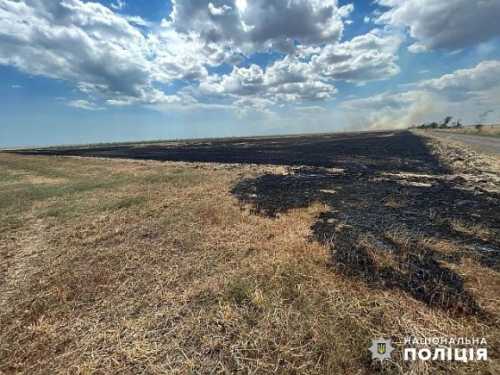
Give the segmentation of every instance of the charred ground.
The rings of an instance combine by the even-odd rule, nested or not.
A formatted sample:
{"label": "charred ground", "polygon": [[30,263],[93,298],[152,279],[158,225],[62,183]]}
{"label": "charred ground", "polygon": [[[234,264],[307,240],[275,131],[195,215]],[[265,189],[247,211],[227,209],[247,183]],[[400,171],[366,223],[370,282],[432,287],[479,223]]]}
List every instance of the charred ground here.
{"label": "charred ground", "polygon": [[[311,167],[291,168],[283,175],[269,174],[241,181],[232,191],[243,202],[251,204],[255,212],[271,217],[295,208],[306,207],[319,201],[327,209],[319,215],[312,227],[312,238],[332,248],[332,266],[349,276],[361,278],[374,287],[385,288],[400,288],[419,300],[455,314],[481,314],[481,310],[471,294],[464,289],[463,280],[457,273],[443,265],[443,261],[458,264],[463,257],[470,257],[484,266],[499,271],[500,249],[500,193],[485,186],[489,182],[491,187],[498,181],[472,177],[478,172],[465,176],[452,173],[450,167],[438,159],[424,140],[410,133],[382,134],[369,139],[365,145],[359,138],[349,163],[344,163],[345,155],[341,147],[339,163],[332,163],[337,169]],[[434,250],[432,245],[425,241],[431,237],[434,241],[444,241],[455,246],[455,250],[446,254]],[[489,228],[482,231],[476,228]]]}
{"label": "charred ground", "polygon": [[[479,314],[483,313],[471,294],[465,290],[461,276],[440,262],[459,263],[463,257],[471,257],[484,266],[499,271],[500,245],[500,195],[497,191],[485,188],[486,179],[470,177],[482,175],[477,168],[468,171],[468,177],[454,173],[451,167],[433,151],[429,141],[408,131],[398,131],[259,138],[224,139],[176,142],[40,149],[20,151],[21,154],[142,159],[173,161],[260,164],[289,166],[285,173],[267,174],[238,182],[231,191],[242,203],[251,205],[254,212],[271,218],[295,208],[305,208],[318,202],[329,208],[321,213],[311,227],[313,239],[331,248],[333,267],[349,276],[361,278],[376,288],[399,288],[425,303],[459,314]],[[445,241],[458,247],[448,255],[435,251],[424,240],[431,237],[436,241]],[[486,232],[474,228],[488,228]]]}
{"label": "charred ground", "polygon": [[27,155],[46,155],[117,158],[171,161],[260,164],[299,166],[333,167],[354,169],[359,168],[374,168],[381,171],[402,170],[425,170],[441,168],[436,159],[429,153],[427,148],[420,138],[409,132],[366,132],[364,133],[327,134],[320,135],[244,138],[163,142],[165,143],[121,144],[100,146],[70,147],[59,147],[19,151],[15,153]]}
{"label": "charred ground", "polygon": [[[0,154],[0,233],[6,240],[0,243],[0,319],[0,371],[11,373],[58,373],[70,367],[77,372],[169,373],[268,372],[321,374],[332,373],[498,373],[499,336],[500,167],[497,159],[484,157],[459,146],[404,132],[377,132],[356,134],[220,140],[41,149]],[[490,363],[404,363],[398,353],[393,362],[382,364],[371,361],[368,350],[372,337],[391,337],[396,345],[406,337],[466,336],[487,337]],[[131,159],[136,161],[96,159],[90,156]],[[58,156],[84,156],[89,158],[67,158]]]}

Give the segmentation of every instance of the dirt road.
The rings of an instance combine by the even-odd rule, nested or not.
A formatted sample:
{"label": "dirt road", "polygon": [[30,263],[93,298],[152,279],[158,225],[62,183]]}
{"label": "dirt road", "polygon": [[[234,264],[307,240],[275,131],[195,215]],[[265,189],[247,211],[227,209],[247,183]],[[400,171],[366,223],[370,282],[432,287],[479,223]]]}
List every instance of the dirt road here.
{"label": "dirt road", "polygon": [[432,134],[441,138],[447,139],[464,143],[476,151],[495,155],[500,156],[500,138],[467,135],[463,134],[451,133],[444,131],[433,131]]}

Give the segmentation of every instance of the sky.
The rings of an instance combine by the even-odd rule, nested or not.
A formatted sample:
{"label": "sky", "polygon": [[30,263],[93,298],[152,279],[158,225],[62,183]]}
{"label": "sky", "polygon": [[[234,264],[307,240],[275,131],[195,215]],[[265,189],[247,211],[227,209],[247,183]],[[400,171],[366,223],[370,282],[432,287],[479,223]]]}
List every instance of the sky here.
{"label": "sky", "polygon": [[500,0],[372,0],[368,1],[318,0],[93,0],[0,0],[0,147],[69,144],[146,140],[347,131],[406,127],[428,121],[438,121],[448,115],[467,123],[500,123]]}

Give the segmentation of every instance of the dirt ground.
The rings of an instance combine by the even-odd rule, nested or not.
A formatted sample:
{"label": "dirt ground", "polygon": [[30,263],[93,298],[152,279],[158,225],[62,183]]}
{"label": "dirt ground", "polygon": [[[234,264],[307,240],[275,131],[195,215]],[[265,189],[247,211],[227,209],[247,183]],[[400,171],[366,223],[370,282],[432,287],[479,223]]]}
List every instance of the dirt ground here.
{"label": "dirt ground", "polygon": [[[416,374],[454,373],[463,374],[495,374],[500,372],[500,268],[500,160],[477,154],[460,145],[420,137],[409,132],[378,132],[340,135],[144,144],[42,150],[0,154],[0,373],[133,373],[159,373]],[[371,359],[368,348],[375,337],[391,338],[398,349],[405,337],[485,337],[488,343],[489,362],[403,362],[400,353],[382,364]],[[64,155],[111,157],[107,158],[60,157]]]}

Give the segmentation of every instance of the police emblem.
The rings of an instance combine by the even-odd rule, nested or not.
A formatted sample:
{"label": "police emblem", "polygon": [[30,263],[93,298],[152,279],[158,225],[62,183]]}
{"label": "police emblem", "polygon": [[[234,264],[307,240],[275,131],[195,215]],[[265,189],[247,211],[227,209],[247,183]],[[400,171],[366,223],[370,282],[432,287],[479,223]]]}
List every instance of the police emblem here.
{"label": "police emblem", "polygon": [[391,354],[394,349],[394,348],[390,339],[388,340],[381,338],[372,341],[372,344],[369,349],[372,354],[372,359],[378,359],[382,361],[391,358]]}

